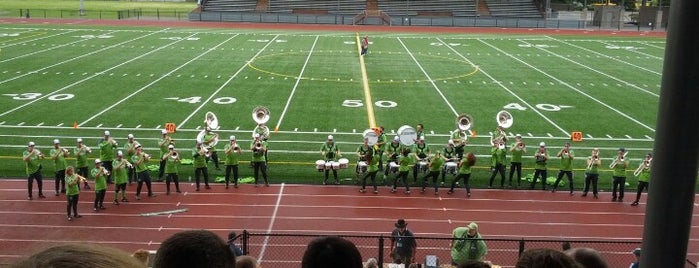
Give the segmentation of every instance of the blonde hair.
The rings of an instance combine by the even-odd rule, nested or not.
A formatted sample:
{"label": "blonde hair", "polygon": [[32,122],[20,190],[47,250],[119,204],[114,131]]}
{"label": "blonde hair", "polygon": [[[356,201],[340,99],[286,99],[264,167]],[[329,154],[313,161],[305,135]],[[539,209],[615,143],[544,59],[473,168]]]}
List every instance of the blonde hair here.
{"label": "blonde hair", "polygon": [[129,255],[128,253],[118,249],[99,245],[75,244],[67,244],[65,245],[60,245],[47,248],[33,254],[28,257],[17,262],[9,267],[18,268],[51,267],[102,268],[110,268],[114,267],[127,268],[142,268],[147,266]]}

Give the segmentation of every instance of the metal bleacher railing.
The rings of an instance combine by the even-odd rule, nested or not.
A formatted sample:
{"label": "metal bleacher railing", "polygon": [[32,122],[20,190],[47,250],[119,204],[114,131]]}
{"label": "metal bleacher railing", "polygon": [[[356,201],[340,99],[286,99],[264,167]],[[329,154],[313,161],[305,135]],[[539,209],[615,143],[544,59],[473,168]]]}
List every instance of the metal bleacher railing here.
{"label": "metal bleacher railing", "polygon": [[[548,248],[561,250],[564,242],[568,243],[573,247],[583,247],[592,248],[600,252],[610,267],[627,267],[635,259],[631,252],[634,249],[641,246],[641,241],[595,240],[573,240],[565,239],[551,240],[517,239],[490,239],[484,234],[488,250],[486,260],[503,267],[513,267],[522,252],[528,249],[539,248]],[[298,267],[309,242],[316,238],[324,236],[319,234],[281,234],[253,233],[244,231],[233,241],[243,248],[244,253],[258,258],[265,268]],[[382,263],[391,263],[390,252],[391,241],[390,232],[385,235],[338,235],[354,243],[365,260],[371,257],[375,258]],[[423,264],[426,256],[437,256],[441,267],[448,267],[451,262],[450,251],[450,243],[452,239],[448,237],[428,237],[416,236],[417,250],[415,261]]]}

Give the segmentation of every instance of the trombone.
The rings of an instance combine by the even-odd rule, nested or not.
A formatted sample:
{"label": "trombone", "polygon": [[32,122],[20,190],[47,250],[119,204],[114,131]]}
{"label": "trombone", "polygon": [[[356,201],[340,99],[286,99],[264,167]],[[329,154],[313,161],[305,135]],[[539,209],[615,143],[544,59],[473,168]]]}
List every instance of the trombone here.
{"label": "trombone", "polygon": [[614,160],[609,166],[609,168],[615,168],[618,163],[620,162],[624,162],[625,157],[627,156],[628,152],[625,152],[620,158],[617,154],[617,156]]}
{"label": "trombone", "polygon": [[587,170],[590,170],[593,166],[594,165],[599,161],[599,157],[596,153],[595,155],[593,155],[588,159],[590,160],[587,166]]}
{"label": "trombone", "polygon": [[652,160],[652,158],[648,159],[644,159],[639,166],[634,172],[633,175],[637,177],[640,175],[643,170],[649,168]]}

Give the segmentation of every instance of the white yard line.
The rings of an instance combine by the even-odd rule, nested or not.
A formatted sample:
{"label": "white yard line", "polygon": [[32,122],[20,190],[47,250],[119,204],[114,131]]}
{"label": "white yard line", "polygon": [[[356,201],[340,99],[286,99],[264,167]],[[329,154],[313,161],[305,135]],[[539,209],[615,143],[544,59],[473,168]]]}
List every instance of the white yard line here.
{"label": "white yard line", "polygon": [[[552,120],[546,116],[537,109],[532,105],[515,93],[501,82],[494,78],[494,77],[484,70],[479,68],[480,72],[487,76],[492,81],[516,98],[525,105],[532,111],[536,113],[541,117],[563,133],[567,137],[569,137],[570,133],[558,125]],[[461,53],[453,48],[453,47],[448,45],[446,42],[439,38],[436,39],[442,43],[446,47],[447,47],[460,57],[471,65],[475,66],[470,60]],[[478,41],[483,42],[482,40],[478,39]]]}
{"label": "white yard line", "polygon": [[478,40],[481,42],[494,49],[515,60],[546,76],[567,87],[592,100],[603,106],[632,121],[642,126],[651,131],[655,132],[655,129],[645,124],[615,108],[588,94],[566,82],[534,66],[495,46],[482,40]]}
{"label": "white yard line", "polygon": [[285,184],[286,183],[281,183],[275,206],[272,214],[270,218],[270,222],[266,231],[266,235],[260,251],[260,253],[257,259],[261,263],[263,262],[263,258],[269,241],[270,235],[273,231],[274,230],[273,228],[281,202],[283,195]]}
{"label": "white yard line", "polygon": [[[664,59],[665,58],[661,57],[645,53],[642,52],[634,49],[626,49],[626,51],[631,52],[637,54],[639,54],[643,56],[652,58],[658,60],[662,62]],[[611,40],[609,41],[598,41],[601,43],[605,45],[611,46],[615,46],[614,44],[610,44],[616,42]]]}
{"label": "white yard line", "polygon": [[[0,61],[0,63],[2,63],[22,58],[49,51],[61,48],[72,45],[78,43],[90,40],[92,40],[95,38],[82,38],[82,39],[75,41],[56,46],[50,46],[52,47],[46,49],[40,50],[30,53],[25,54],[12,58],[10,58]],[[113,31],[109,33],[108,34],[116,32],[117,31]]]}
{"label": "white yard line", "polygon": [[655,97],[659,97],[659,94],[652,92],[635,85],[632,83],[621,79],[598,70],[594,68],[578,62],[566,57],[546,49],[541,47],[535,46],[528,42],[521,40],[517,40],[525,44],[527,44],[540,50],[567,61],[599,74],[606,77],[618,82],[622,84],[636,89],[644,92]]}
{"label": "white yard line", "polygon": [[[95,114],[91,117],[84,121],[77,126],[82,126],[93,119],[97,117],[110,110],[116,106],[128,100],[132,97],[144,90],[157,83],[161,80],[167,78],[173,73],[193,62],[197,60],[210,52],[216,50],[216,49],[237,36],[237,34],[231,37],[220,43],[215,46],[208,49],[202,53],[188,61],[175,68],[144,86],[125,97],[103,110]],[[177,41],[151,51],[142,55],[143,56],[153,53],[157,51],[175,44],[196,35],[197,34],[192,34],[186,37],[188,38],[183,38]]]}
{"label": "white yard line", "polygon": [[232,76],[228,79],[213,93],[206,100],[202,102],[202,104],[193,111],[190,115],[177,125],[179,127],[183,126],[199,111],[224,88],[234,79],[247,67],[249,63],[255,60],[261,53],[265,51],[266,48],[275,42],[275,40],[280,36],[276,34],[274,38],[273,38],[261,49],[250,59],[243,64]]}
{"label": "white yard line", "polygon": [[400,37],[395,38],[400,42],[403,47],[408,54],[423,73],[443,100],[451,110],[455,116],[459,116],[459,111],[458,113],[455,109],[430,76],[414,56],[413,54],[407,47],[403,42]]}
{"label": "white yard line", "polygon": [[313,53],[315,47],[320,36],[316,36],[308,55],[302,67],[289,96],[282,112],[280,115],[279,120],[274,129],[275,132],[277,132],[281,124],[285,114],[290,104],[290,103],[294,96],[296,90],[302,78],[309,61]]}
{"label": "white yard line", "polygon": [[[70,84],[66,86],[37,98],[5,112],[0,115],[0,117],[4,116],[41,100],[76,85],[89,80],[97,76],[101,75],[105,72],[119,67],[142,57],[146,55],[151,53],[152,51],[147,53],[116,65],[100,72],[98,72],[83,79]],[[0,84],[20,78],[30,74],[38,72],[44,70],[69,62],[100,52],[140,39],[150,36],[157,33],[163,32],[169,29],[164,29],[159,31],[153,32],[146,35],[134,38],[130,40],[118,43],[86,54],[45,67],[4,81],[0,81]],[[174,42],[170,44],[177,43]]]}
{"label": "white yard line", "polygon": [[562,43],[566,45],[571,46],[584,51],[595,54],[602,57],[620,62],[634,67],[657,75],[662,75],[662,73],[651,70],[641,66],[639,66],[629,62],[621,60],[603,53],[598,52],[594,50],[590,49],[567,42],[566,41],[555,38],[549,36],[549,39]]}
{"label": "white yard line", "polygon": [[[0,46],[0,48],[5,48],[14,46],[24,44],[31,42],[35,42],[35,41],[53,37],[61,35],[63,35],[74,32],[79,30],[72,30],[67,32],[63,32],[55,34],[32,39],[23,40],[20,42],[7,44],[2,46]],[[21,33],[31,33],[31,32],[40,30],[40,29],[31,29],[30,31],[20,32]],[[38,36],[41,32],[37,33],[36,33]],[[45,30],[46,29],[42,29],[41,30]],[[11,41],[13,40],[9,40],[7,41]],[[26,29],[21,29],[24,30]]]}

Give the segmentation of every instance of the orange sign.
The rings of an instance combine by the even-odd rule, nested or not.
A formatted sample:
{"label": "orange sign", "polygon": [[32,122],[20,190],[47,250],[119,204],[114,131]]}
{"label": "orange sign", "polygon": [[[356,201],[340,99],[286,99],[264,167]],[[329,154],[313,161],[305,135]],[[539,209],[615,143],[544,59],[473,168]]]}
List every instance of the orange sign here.
{"label": "orange sign", "polygon": [[167,132],[167,133],[171,134],[176,132],[176,127],[175,123],[166,123],[165,125],[165,129]]}
{"label": "orange sign", "polygon": [[571,133],[571,140],[575,142],[581,142],[583,140],[583,136],[582,132],[576,131]]}

